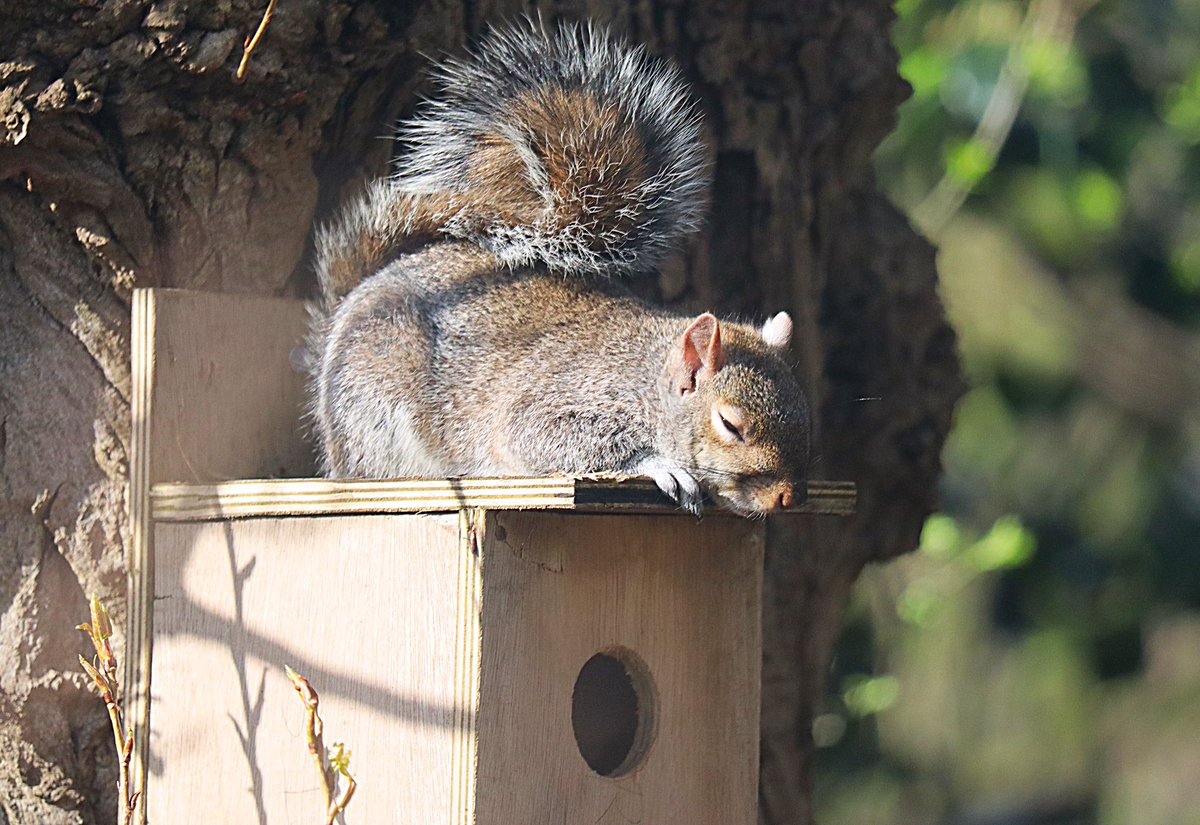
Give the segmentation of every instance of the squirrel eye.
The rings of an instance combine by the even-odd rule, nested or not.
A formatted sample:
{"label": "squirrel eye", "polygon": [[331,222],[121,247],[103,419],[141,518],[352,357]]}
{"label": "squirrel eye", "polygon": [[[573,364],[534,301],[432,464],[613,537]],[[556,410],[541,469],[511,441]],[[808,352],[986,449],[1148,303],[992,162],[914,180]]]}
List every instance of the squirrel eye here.
{"label": "squirrel eye", "polygon": [[719,403],[712,405],[711,412],[711,425],[719,439],[728,444],[742,444],[747,442],[744,433],[746,426],[745,413],[738,408]]}
{"label": "squirrel eye", "polygon": [[736,426],[731,423],[722,415],[718,412],[718,418],[722,427],[739,442],[744,442],[744,438],[740,430]]}

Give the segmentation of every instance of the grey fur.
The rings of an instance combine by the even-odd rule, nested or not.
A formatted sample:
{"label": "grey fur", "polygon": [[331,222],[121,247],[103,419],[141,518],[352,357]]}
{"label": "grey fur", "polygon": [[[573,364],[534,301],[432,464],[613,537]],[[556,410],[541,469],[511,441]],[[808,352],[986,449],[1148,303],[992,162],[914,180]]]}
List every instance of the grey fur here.
{"label": "grey fur", "polygon": [[[414,151],[393,179],[375,182],[317,241],[317,268],[325,301],[315,312],[308,350],[313,374],[309,416],[320,443],[324,472],[335,477],[529,475],[616,472],[651,475],[666,493],[697,514],[704,491],[742,513],[763,513],[800,495],[808,458],[808,411],[804,396],[783,357],[790,318],[773,319],[768,338],[755,327],[704,317],[693,319],[643,304],[606,276],[648,267],[699,221],[706,181],[695,116],[675,72],[586,25],[548,34],[530,22],[510,31],[494,31],[474,59],[450,63],[441,76],[446,96],[406,130]],[[546,209],[526,226],[495,220],[510,188],[534,192],[547,175],[523,125],[503,101],[573,83],[631,116],[651,152],[647,179],[635,180],[633,200],[620,190],[598,213],[638,218],[633,228],[566,220],[545,190]],[[501,135],[518,151],[497,168],[522,180],[492,180],[479,192],[471,175],[476,140]],[[685,369],[697,324],[724,351],[708,372]],[[745,440],[714,428],[721,405],[731,405],[746,425]],[[595,134],[556,146],[605,152]]]}
{"label": "grey fur", "polygon": [[[336,477],[490,476],[619,472],[650,475],[684,506],[699,512],[701,488],[736,509],[755,513],[745,488],[779,479],[799,485],[808,461],[808,412],[803,396],[782,356],[763,342],[757,329],[729,322],[721,323],[729,363],[708,383],[691,395],[679,396],[670,383],[672,355],[693,319],[648,307],[614,284],[602,287],[532,269],[511,273],[492,255],[469,243],[440,243],[396,260],[349,295],[326,326],[313,401],[313,413],[329,475]],[[764,463],[722,467],[704,458],[710,406],[719,398],[734,400],[763,422]]]}

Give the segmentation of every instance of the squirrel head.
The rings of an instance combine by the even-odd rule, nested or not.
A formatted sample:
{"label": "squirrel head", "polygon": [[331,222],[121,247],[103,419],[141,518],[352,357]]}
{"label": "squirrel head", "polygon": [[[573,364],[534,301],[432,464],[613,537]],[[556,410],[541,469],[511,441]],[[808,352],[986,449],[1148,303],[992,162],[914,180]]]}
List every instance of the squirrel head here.
{"label": "squirrel head", "polygon": [[677,445],[689,453],[686,461],[707,493],[719,503],[741,514],[758,514],[786,508],[804,501],[809,454],[809,413],[806,398],[784,356],[791,340],[792,320],[782,311],[758,329],[741,324],[723,323],[708,312],[695,318],[672,348],[666,371],[673,432],[684,434],[688,442]]}

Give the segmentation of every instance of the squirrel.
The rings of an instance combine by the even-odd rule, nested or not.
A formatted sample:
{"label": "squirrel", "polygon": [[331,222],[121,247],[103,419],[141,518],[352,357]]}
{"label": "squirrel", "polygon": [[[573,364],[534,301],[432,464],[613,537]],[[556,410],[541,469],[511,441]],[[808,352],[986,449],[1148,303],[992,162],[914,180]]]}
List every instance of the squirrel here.
{"label": "squirrel", "polygon": [[434,76],[440,94],[399,131],[405,151],[392,176],[376,181],[317,237],[316,269],[322,294],[308,347],[312,373],[310,411],[326,474],[333,477],[493,476],[616,473],[650,476],[677,504],[699,516],[704,496],[745,516],[787,508],[803,501],[809,452],[809,410],[786,358],[793,320],[782,311],[758,327],[719,319],[708,312],[692,318],[648,305],[628,292],[617,277],[649,272],[701,224],[710,179],[697,110],[678,71],[595,25],[564,25],[549,32],[536,20],[491,30],[472,55],[446,61]]}

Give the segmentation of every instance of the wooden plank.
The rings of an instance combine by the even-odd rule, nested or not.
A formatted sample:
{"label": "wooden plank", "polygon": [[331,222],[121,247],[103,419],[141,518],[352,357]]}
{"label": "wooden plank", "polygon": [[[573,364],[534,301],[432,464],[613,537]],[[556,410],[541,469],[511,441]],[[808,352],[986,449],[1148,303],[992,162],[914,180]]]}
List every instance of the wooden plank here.
{"label": "wooden plank", "polygon": [[152,626],[151,599],[154,571],[149,487],[159,481],[213,482],[234,478],[312,474],[312,454],[298,427],[304,392],[304,378],[289,367],[290,352],[303,340],[308,318],[302,301],[174,290],[140,289],[134,292],[131,334],[133,399],[130,498],[131,532],[128,565],[129,602],[125,660],[130,719],[138,745],[132,761],[134,788],[144,787]]}
{"label": "wooden plank", "polygon": [[137,291],[135,299],[149,320],[148,328],[134,339],[134,352],[149,378],[146,389],[154,395],[144,415],[151,426],[147,434],[152,484],[162,481],[209,483],[233,479],[312,476],[315,456],[300,424],[305,398],[305,376],[290,366],[293,349],[301,344],[309,326],[305,304],[298,300],[158,289]]}
{"label": "wooden plank", "polygon": [[[371,513],[446,512],[467,508],[544,510],[549,509],[621,513],[683,513],[646,478],[490,478],[332,481],[323,479],[251,480],[208,485],[182,484],[156,484],[151,492],[156,520],[178,521],[296,515]],[[857,492],[851,482],[809,482],[807,502],[788,512],[844,515],[853,513]],[[713,507],[711,513],[723,512]]]}
{"label": "wooden plank", "polygon": [[[152,517],[150,499],[150,451],[149,446],[154,362],[151,354],[155,327],[154,305],[147,290],[136,289],[133,295],[131,326],[131,370],[132,374],[130,484],[130,538],[127,563],[127,614],[123,685],[125,689],[125,720],[135,741],[130,763],[129,786],[145,795],[150,703],[149,685],[152,617],[151,612],[153,589]],[[145,804],[140,804],[135,815],[138,825],[146,823]]]}
{"label": "wooden plank", "polygon": [[[489,514],[483,542],[482,673],[479,704],[477,825],[550,822],[615,824],[632,822],[726,825],[756,821],[761,653],[761,580],[764,525],[760,520],[720,519],[705,522],[661,516],[606,516],[511,512]],[[572,730],[572,695],[581,667],[597,652],[632,651],[644,666],[651,686],[640,714],[653,726],[644,759],[623,776],[607,777],[594,772],[581,755]]]}
{"label": "wooden plank", "polygon": [[252,824],[324,821],[318,781],[305,744],[302,706],[284,675],[285,663],[310,679],[319,694],[327,744],[345,742],[359,788],[346,818],[349,822],[425,825],[471,825],[470,804],[474,798],[474,729],[477,702],[479,570],[459,514],[438,516],[363,516],[158,525],[156,586],[149,817],[155,823],[215,822]]}
{"label": "wooden plank", "polygon": [[454,696],[455,719],[452,733],[452,750],[450,814],[452,825],[476,825],[478,715],[480,694],[482,633],[481,610],[483,582],[478,542],[486,516],[483,511],[459,510],[460,546],[456,595],[455,683]]}

